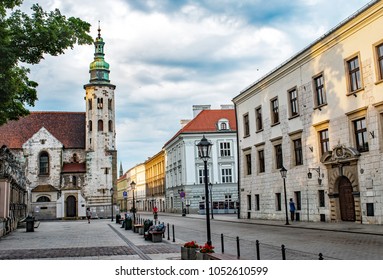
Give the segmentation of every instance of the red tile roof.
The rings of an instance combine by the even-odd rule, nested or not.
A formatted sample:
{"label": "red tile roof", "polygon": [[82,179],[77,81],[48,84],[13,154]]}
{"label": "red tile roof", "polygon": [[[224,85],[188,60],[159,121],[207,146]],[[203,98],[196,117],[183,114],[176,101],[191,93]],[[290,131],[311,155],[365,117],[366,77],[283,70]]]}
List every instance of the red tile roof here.
{"label": "red tile roof", "polygon": [[[220,119],[228,119],[230,128],[228,131],[232,132],[237,130],[236,123],[235,109],[221,109],[219,110],[203,110],[193,119],[188,123],[171,138],[164,146],[165,146],[181,134],[186,133],[195,133],[218,132],[222,132],[218,129],[217,124]],[[224,130],[225,132],[228,130]]]}
{"label": "red tile roof", "polygon": [[43,127],[46,129],[63,144],[65,148],[78,148],[85,149],[85,113],[81,112],[31,112],[31,114],[16,121],[10,121],[0,127],[0,146],[5,145],[11,149],[20,149],[24,143]]}
{"label": "red tile roof", "polygon": [[86,168],[85,163],[65,163],[63,164],[62,173],[84,173],[86,172]]}

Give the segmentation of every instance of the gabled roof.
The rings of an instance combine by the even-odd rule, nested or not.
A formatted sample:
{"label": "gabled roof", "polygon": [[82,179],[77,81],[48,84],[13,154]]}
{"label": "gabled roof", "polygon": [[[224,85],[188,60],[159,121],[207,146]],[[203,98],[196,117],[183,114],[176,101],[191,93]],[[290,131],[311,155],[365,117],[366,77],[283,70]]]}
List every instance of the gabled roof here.
{"label": "gabled roof", "polygon": [[85,149],[85,113],[81,112],[31,112],[30,115],[23,117],[16,121],[10,121],[0,127],[0,146],[5,145],[12,149],[21,149],[24,143],[43,127],[44,127],[67,148],[78,148]]}
{"label": "gabled roof", "polygon": [[[237,130],[236,124],[235,109],[221,109],[219,110],[203,110],[193,119],[188,123],[171,138],[164,146],[166,146],[181,134],[203,133],[216,132],[233,132]],[[222,131],[218,129],[217,124],[220,119],[227,119],[229,122],[230,130],[224,130]]]}

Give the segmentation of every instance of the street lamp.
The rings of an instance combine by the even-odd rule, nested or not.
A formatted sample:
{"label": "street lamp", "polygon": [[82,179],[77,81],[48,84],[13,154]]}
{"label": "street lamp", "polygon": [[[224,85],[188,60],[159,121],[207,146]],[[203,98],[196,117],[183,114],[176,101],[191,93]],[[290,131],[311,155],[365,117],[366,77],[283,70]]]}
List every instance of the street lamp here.
{"label": "street lamp", "polygon": [[286,180],[287,171],[284,167],[283,165],[282,168],[280,170],[281,175],[283,179],[284,187],[284,193],[285,207],[286,221],[285,225],[289,225],[288,217],[287,206],[287,200],[286,189],[286,185],[285,178]]}
{"label": "street lamp", "polygon": [[316,168],[308,168],[309,172],[307,174],[309,180],[310,178],[311,180],[312,176],[311,170],[316,170],[314,171],[318,172],[318,183],[321,187],[322,182],[321,175],[320,167]]}
{"label": "street lamp", "polygon": [[211,210],[211,219],[214,219],[213,213],[214,211],[213,205],[212,190],[213,185],[210,181],[209,186],[210,194]]}
{"label": "street lamp", "polygon": [[135,205],[135,197],[134,192],[136,185],[136,184],[133,180],[130,184],[131,189],[133,193],[133,224],[135,224],[135,214],[136,210]]}
{"label": "street lamp", "polygon": [[210,245],[212,244],[211,239],[210,225],[209,208],[209,196],[208,183],[207,162],[210,157],[210,154],[212,143],[205,138],[205,135],[197,145],[198,149],[198,157],[204,161],[204,168],[205,190],[206,217],[207,235],[207,244]]}
{"label": "street lamp", "polygon": [[181,202],[181,208],[182,216],[186,216],[186,211],[184,211],[184,205],[185,193],[183,189],[179,190],[178,189],[179,196],[180,194]]}
{"label": "street lamp", "polygon": [[113,223],[113,197],[114,191],[113,186],[110,190],[111,198],[111,220]]}

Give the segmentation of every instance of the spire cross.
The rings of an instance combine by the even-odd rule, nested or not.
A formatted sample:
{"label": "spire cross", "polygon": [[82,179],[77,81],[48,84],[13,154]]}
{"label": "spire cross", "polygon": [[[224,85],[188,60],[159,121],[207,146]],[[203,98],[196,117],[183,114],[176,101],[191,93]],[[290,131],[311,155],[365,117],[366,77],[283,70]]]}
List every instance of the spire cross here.
{"label": "spire cross", "polygon": [[101,38],[101,32],[100,34],[101,30],[100,25],[100,21],[98,21],[98,38]]}

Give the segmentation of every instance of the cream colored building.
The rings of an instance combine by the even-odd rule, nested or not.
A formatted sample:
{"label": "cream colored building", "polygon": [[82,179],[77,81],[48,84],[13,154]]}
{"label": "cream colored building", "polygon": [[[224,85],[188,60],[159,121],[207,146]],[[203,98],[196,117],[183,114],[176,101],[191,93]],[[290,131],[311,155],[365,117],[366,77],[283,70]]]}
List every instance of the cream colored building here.
{"label": "cream colored building", "polygon": [[[146,206],[146,198],[145,181],[146,183],[145,174],[145,164],[141,163],[131,168],[126,172],[127,188],[127,196],[128,211],[133,207],[133,196],[135,203],[135,208],[139,211],[144,211]],[[132,182],[136,183],[134,191],[131,187]]]}
{"label": "cream colored building", "polygon": [[383,0],[370,3],[273,71],[251,85],[234,98],[238,128],[240,184],[240,214],[241,218],[285,220],[284,184],[280,172],[282,166],[287,169],[286,186],[287,201],[292,197],[297,208],[297,218],[306,221],[324,221],[328,222],[349,221],[360,223],[383,224],[383,175],[382,171],[383,127]]}
{"label": "cream colored building", "polygon": [[145,162],[146,182],[146,189],[147,211],[152,211],[155,205],[160,212],[165,211],[165,152],[166,151],[162,150],[150,158]]}

